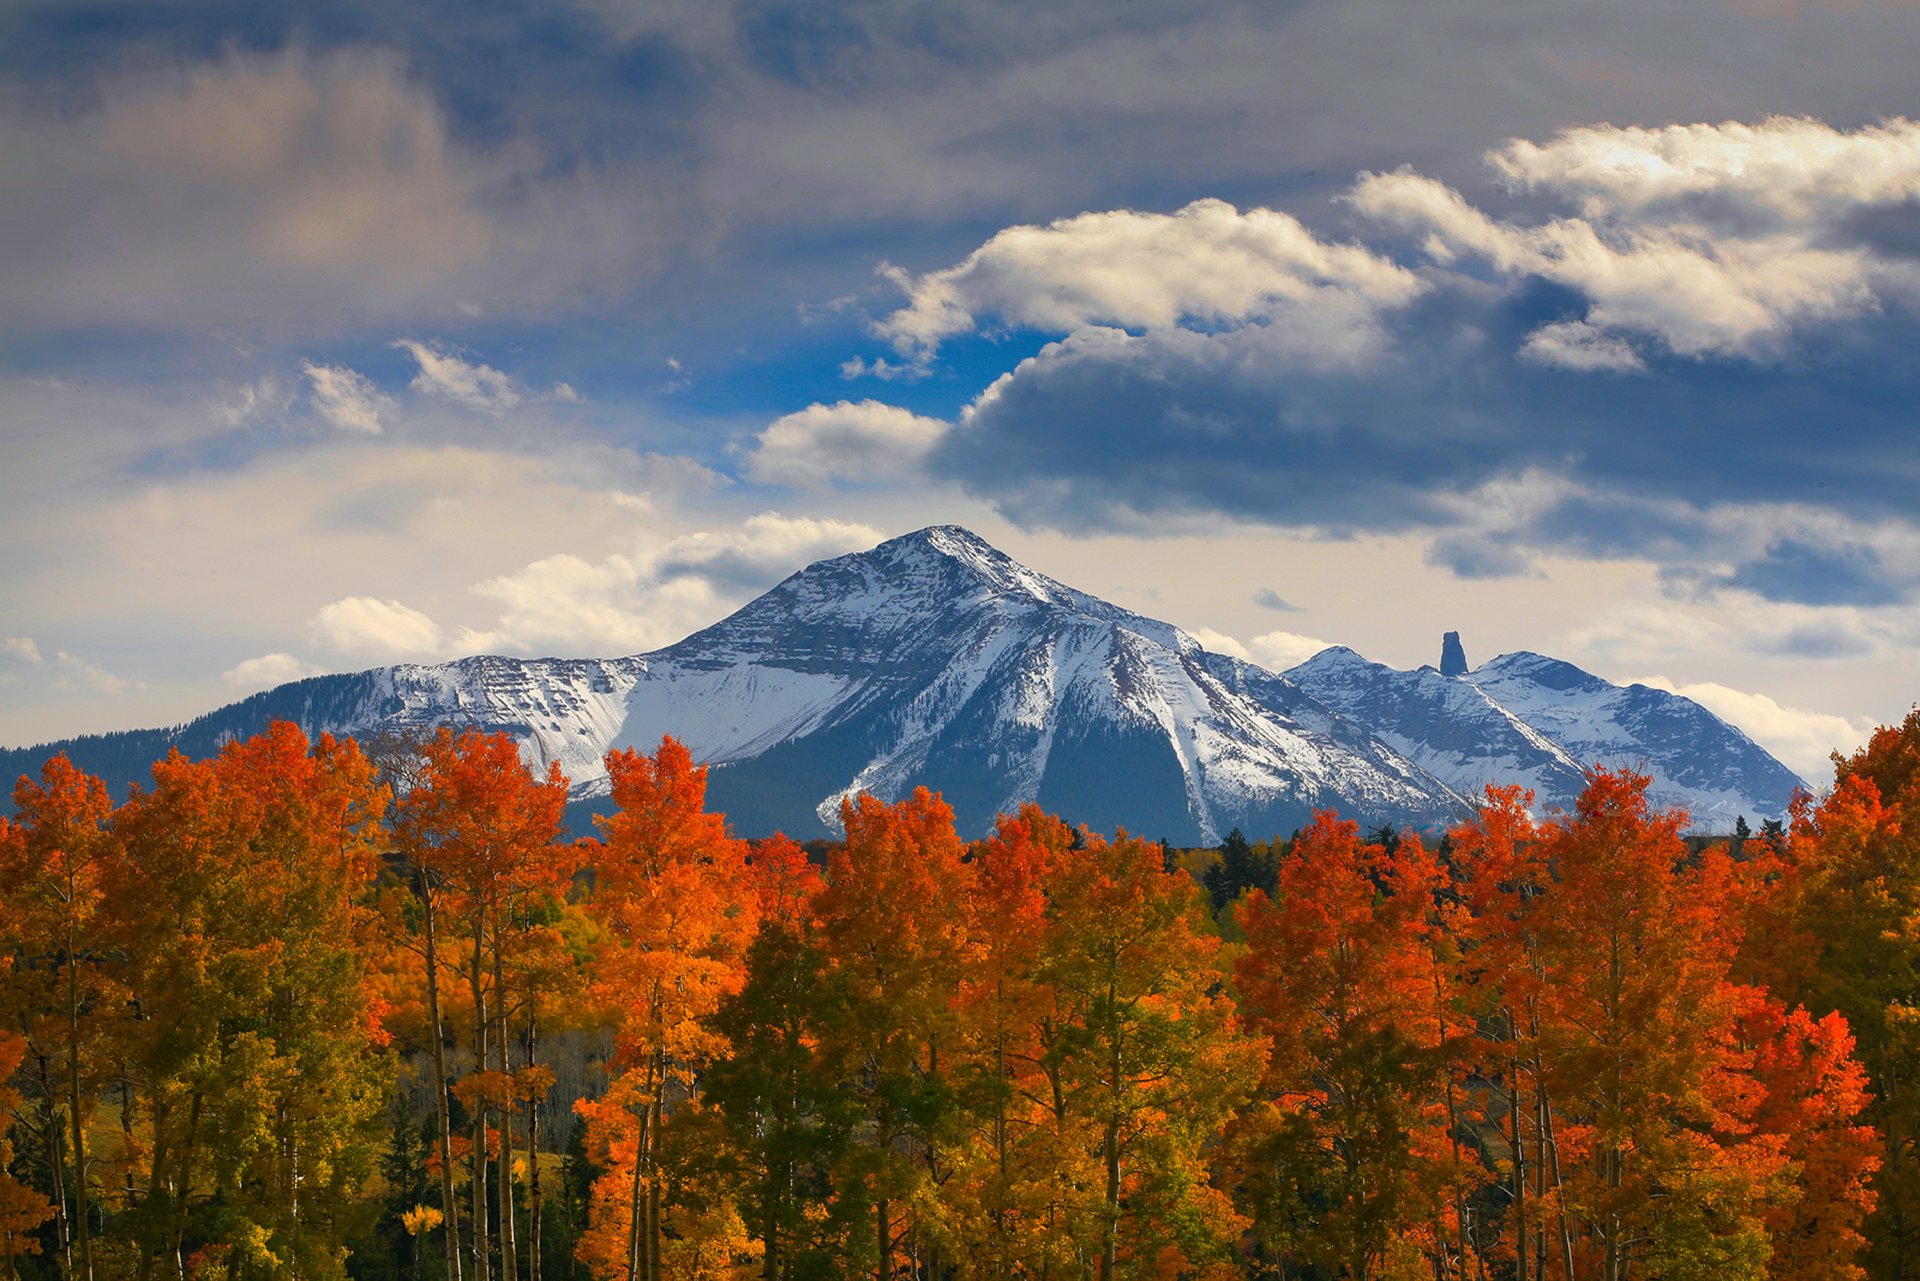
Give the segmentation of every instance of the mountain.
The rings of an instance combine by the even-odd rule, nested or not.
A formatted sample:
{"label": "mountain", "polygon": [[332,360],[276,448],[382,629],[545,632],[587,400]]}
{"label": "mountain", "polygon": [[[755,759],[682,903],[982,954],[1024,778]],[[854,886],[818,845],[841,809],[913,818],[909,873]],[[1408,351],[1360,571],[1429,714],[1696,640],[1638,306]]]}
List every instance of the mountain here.
{"label": "mountain", "polygon": [[1401,755],[1466,795],[1477,796],[1488,782],[1517,783],[1532,789],[1543,809],[1570,809],[1582,786],[1584,766],[1628,767],[1652,776],[1649,797],[1656,806],[1686,808],[1697,830],[1728,832],[1738,816],[1771,817],[1783,813],[1795,790],[1807,784],[1749,738],[1690,699],[1642,685],[1617,686],[1564,661],[1528,652],[1503,654],[1470,671],[1456,640],[1442,652],[1458,676],[1424,666],[1407,672],[1369,661],[1345,647],[1328,648],[1285,675],[1317,699],[1369,729]]}
{"label": "mountain", "polygon": [[1205,650],[1187,633],[1081,593],[1020,565],[962,528],[934,527],[804,569],[717,624],[653,654],[609,661],[481,658],[306,679],[260,694],[173,730],[102,736],[0,755],[0,768],[14,775],[59,749],[121,788],[172,745],[197,756],[281,718],[337,734],[444,724],[509,731],[532,763],[562,762],[581,801],[606,795],[603,752],[628,746],[649,750],[670,732],[712,766],[709,795],[743,833],[830,831],[842,796],[863,788],[891,798],[923,782],[944,792],[966,832],[984,832],[995,814],[1030,798],[1077,821],[1191,842],[1216,839],[1233,825],[1261,833],[1292,829],[1318,807],[1335,806],[1379,822],[1430,824],[1457,815],[1464,802],[1450,788],[1274,674]]}
{"label": "mountain", "polygon": [[[1288,831],[1329,805],[1366,822],[1431,826],[1453,820],[1489,778],[1528,782],[1554,801],[1575,785],[1589,750],[1660,755],[1702,788],[1717,786],[1753,815],[1775,812],[1738,789],[1772,759],[1687,699],[1643,704],[1635,686],[1616,705],[1576,682],[1557,696],[1554,672],[1501,658],[1462,678],[1395,672],[1337,648],[1284,676],[1205,649],[1181,629],[1111,605],[1022,566],[962,528],[939,525],[803,569],[719,623],[649,655],[607,660],[476,658],[306,679],[264,692],[173,729],[125,732],[0,753],[0,771],[13,778],[60,749],[121,792],[171,747],[200,757],[279,718],[340,735],[449,724],[510,732],[533,764],[561,763],[581,808],[606,804],[605,751],[653,747],[670,732],[711,765],[709,798],[745,834],[823,835],[835,826],[839,799],[860,788],[893,798],[922,783],[945,793],[966,833],[984,832],[995,814],[1031,799],[1073,821],[1192,843],[1216,840],[1232,826],[1259,835]],[[1687,747],[1723,754],[1736,740],[1763,763],[1722,761],[1682,761]]]}

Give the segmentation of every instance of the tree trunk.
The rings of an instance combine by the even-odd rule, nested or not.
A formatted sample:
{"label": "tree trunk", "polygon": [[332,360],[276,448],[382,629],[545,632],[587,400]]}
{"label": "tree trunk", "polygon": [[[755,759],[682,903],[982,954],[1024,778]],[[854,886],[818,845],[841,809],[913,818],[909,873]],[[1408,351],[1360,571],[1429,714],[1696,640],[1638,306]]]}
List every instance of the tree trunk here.
{"label": "tree trunk", "polygon": [[73,1238],[64,1160],[66,1126],[56,1108],[53,1081],[47,1055],[39,1052],[36,1056],[44,1116],[42,1136],[46,1146],[54,1199],[56,1235],[63,1272],[71,1279],[74,1267]]}
{"label": "tree trunk", "polygon": [[[527,1133],[527,1157],[529,1186],[528,1281],[541,1281],[542,1222],[543,1204],[538,1139],[539,1133],[538,1118],[539,1100],[529,1092],[525,1101]],[[526,1046],[526,1063],[530,1069],[537,1061],[537,1026],[534,1005],[529,1001]]]}
{"label": "tree trunk", "polygon": [[434,1102],[437,1123],[446,1274],[448,1281],[461,1281],[460,1240],[450,1129],[450,1110],[447,1092],[448,1078],[438,980],[436,897],[423,870],[419,875],[425,911],[425,959],[434,1077]]}
{"label": "tree trunk", "polygon": [[[488,1172],[486,1138],[487,1105],[484,1090],[474,1095],[470,1162],[471,1234],[473,1241],[474,1281],[489,1281],[491,1240],[487,1184]],[[486,1073],[488,1061],[488,1020],[483,963],[484,930],[484,912],[476,912],[473,923],[474,941],[469,970],[469,985],[474,1008],[474,1066],[476,1073]]]}
{"label": "tree trunk", "polygon": [[87,1160],[84,1129],[85,1119],[81,1106],[78,971],[79,959],[74,950],[74,937],[70,928],[68,935],[68,1016],[69,1020],[68,1081],[74,1158],[75,1206],[74,1220],[79,1254],[77,1281],[93,1281],[93,1271],[89,1201],[87,1191]]}
{"label": "tree trunk", "polygon": [[650,1115],[647,1142],[647,1165],[648,1173],[647,1196],[647,1281],[661,1281],[663,1231],[662,1220],[662,1189],[653,1154],[663,1116],[662,1097],[665,1087],[664,1055],[660,1055],[662,1066],[653,1073],[656,1085],[649,1107]]}
{"label": "tree trunk", "polygon": [[891,1204],[886,1192],[887,1164],[893,1145],[892,1118],[884,1107],[876,1140],[880,1155],[880,1161],[876,1172],[875,1221],[877,1260],[876,1274],[879,1281],[892,1281],[894,1269],[893,1246],[891,1227]]}
{"label": "tree trunk", "polygon": [[[500,1107],[500,1144],[498,1160],[498,1190],[501,1254],[500,1278],[504,1281],[519,1281],[517,1234],[513,1204],[512,1163],[513,1159],[512,1122],[514,1110],[509,1102]],[[504,940],[497,928],[493,953],[494,997],[497,1024],[494,1040],[496,1066],[503,1088],[510,1075],[508,1036],[508,1004],[502,956]]]}
{"label": "tree trunk", "polygon": [[191,1189],[192,1163],[197,1145],[198,1129],[204,1106],[204,1093],[197,1087],[191,1097],[187,1127],[179,1159],[179,1185],[174,1197],[172,1228],[172,1252],[176,1281],[183,1281],[186,1275],[184,1241],[188,1224]]}

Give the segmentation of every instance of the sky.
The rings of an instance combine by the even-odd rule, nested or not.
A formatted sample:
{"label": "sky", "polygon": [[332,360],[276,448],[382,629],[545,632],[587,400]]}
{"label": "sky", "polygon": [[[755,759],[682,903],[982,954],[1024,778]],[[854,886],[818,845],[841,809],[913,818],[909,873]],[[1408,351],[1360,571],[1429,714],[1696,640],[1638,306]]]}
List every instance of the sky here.
{"label": "sky", "polygon": [[1525,648],[1695,696],[1819,784],[1827,761],[1920,699],[1920,102],[1920,5],[1876,0],[1449,1],[549,0],[16,0],[0,9],[0,744],[175,722],[297,676],[477,653],[608,656],[654,649],[717,619],[802,565],[932,523],[960,523],[1050,575],[1281,670],[1333,642],[1402,668],[1437,661],[1442,631],[1460,630],[1471,662]]}

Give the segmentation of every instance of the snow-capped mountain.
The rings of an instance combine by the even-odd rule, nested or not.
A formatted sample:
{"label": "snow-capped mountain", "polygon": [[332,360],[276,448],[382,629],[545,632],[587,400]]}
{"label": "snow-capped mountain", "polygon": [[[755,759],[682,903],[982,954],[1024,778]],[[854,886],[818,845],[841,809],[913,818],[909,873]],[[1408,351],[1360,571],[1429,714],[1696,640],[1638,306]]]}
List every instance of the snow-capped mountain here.
{"label": "snow-capped mountain", "polygon": [[1344,647],[1333,647],[1285,673],[1288,678],[1318,699],[1365,726],[1402,755],[1470,797],[1489,783],[1519,783],[1533,790],[1542,809],[1570,809],[1582,787],[1585,766],[1628,767],[1652,776],[1649,798],[1656,806],[1686,808],[1698,830],[1728,831],[1741,814],[1753,819],[1778,816],[1804,782],[1744,734],[1687,698],[1641,685],[1617,686],[1561,660],[1526,652],[1507,653],[1453,677],[1427,666],[1405,672],[1370,661]]}
{"label": "snow-capped mountain", "polygon": [[964,529],[939,525],[803,569],[723,621],[653,654],[610,660],[476,658],[306,679],[267,691],[174,729],[100,736],[0,754],[0,770],[14,777],[60,749],[120,790],[170,747],[202,756],[279,718],[339,734],[448,724],[509,731],[535,766],[560,761],[583,804],[607,793],[603,753],[628,746],[649,750],[671,732],[711,766],[709,798],[744,833],[819,834],[834,827],[840,798],[860,788],[894,798],[923,783],[944,793],[968,833],[984,832],[995,814],[1030,799],[1074,821],[1188,842],[1214,840],[1233,826],[1259,836],[1288,830],[1327,805],[1371,823],[1430,825],[1451,821],[1490,778],[1526,782],[1551,802],[1575,786],[1588,751],[1604,746],[1610,759],[1661,760],[1745,803],[1738,813],[1774,813],[1738,781],[1765,771],[1742,756],[1738,779],[1723,760],[1682,763],[1686,747],[1723,754],[1734,739],[1790,780],[1781,766],[1695,704],[1662,694],[1680,709],[1639,699],[1656,691],[1552,684],[1560,675],[1507,657],[1458,680],[1430,671],[1398,674],[1336,649],[1285,676],[1204,649],[1187,633],[1074,590],[1017,563]]}

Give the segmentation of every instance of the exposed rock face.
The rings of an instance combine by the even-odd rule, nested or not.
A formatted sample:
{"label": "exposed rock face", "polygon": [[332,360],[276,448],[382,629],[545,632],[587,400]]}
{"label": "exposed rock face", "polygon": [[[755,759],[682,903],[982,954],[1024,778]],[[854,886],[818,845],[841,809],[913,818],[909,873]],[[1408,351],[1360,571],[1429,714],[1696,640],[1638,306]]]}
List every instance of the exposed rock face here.
{"label": "exposed rock face", "polygon": [[1455,630],[1444,633],[1439,670],[1442,676],[1457,677],[1466,675],[1469,670],[1459,633]]}

